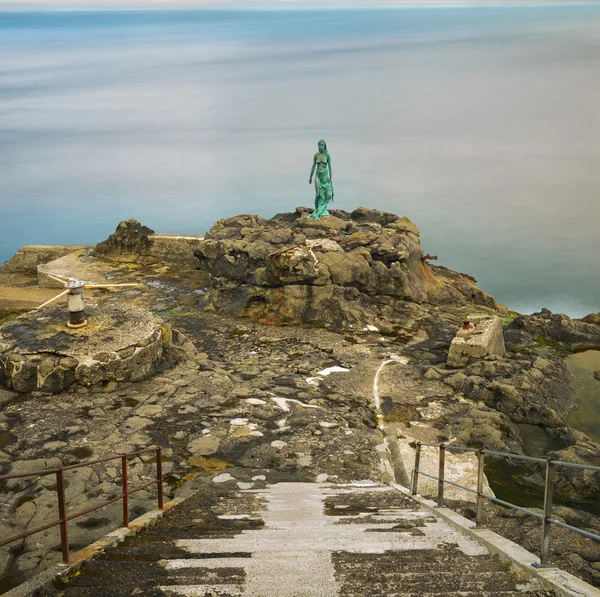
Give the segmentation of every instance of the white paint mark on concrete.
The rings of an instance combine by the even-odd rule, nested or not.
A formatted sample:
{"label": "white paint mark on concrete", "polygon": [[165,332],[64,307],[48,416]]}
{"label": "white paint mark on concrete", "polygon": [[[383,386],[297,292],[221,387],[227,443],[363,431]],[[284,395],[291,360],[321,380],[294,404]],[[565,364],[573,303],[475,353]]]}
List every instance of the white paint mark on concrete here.
{"label": "white paint mark on concrete", "polygon": [[279,450],[286,446],[287,444],[287,442],[280,440],[276,440],[271,442],[271,446]]}
{"label": "white paint mark on concrete", "polygon": [[339,366],[333,366],[320,371],[319,371],[317,375],[322,376],[327,376],[331,374],[331,373],[340,372],[346,372],[350,371],[349,369]]}
{"label": "white paint mark on concrete", "polygon": [[236,479],[230,474],[228,473],[224,473],[213,477],[212,481],[215,483],[222,483],[234,480]]}
{"label": "white paint mark on concrete", "polygon": [[322,407],[316,405],[312,405],[304,403],[296,399],[291,398],[277,397],[270,398],[285,412],[289,412],[290,410],[288,403],[294,403],[298,405],[303,408],[314,408],[318,409]]}

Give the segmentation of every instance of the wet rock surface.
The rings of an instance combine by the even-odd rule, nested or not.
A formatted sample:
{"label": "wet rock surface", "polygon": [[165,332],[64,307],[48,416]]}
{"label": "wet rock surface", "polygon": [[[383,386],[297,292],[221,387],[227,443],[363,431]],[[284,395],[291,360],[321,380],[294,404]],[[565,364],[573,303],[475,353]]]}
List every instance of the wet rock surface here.
{"label": "wet rock surface", "polygon": [[[384,293],[376,286],[371,296],[364,287],[349,301],[337,303],[330,310],[301,311],[315,327],[271,324],[286,321],[257,301],[246,301],[244,288],[260,286],[244,277],[273,251],[300,244],[270,266],[291,284],[259,287],[268,293],[318,287],[325,264],[335,291],[352,289],[328,267],[341,256],[368,248],[372,264],[398,252],[401,235],[414,252],[400,267],[421,255],[414,224],[364,209],[354,214],[339,213],[321,226],[304,226],[301,211],[264,221],[248,215],[215,226],[215,257],[206,257],[214,267],[211,280],[207,269],[141,262],[113,263],[90,257],[110,282],[140,282],[140,286],[130,290],[90,292],[99,310],[121,301],[158,314],[171,329],[176,357],[163,362],[148,378],[133,382],[114,380],[72,386],[54,395],[38,390],[20,394],[0,389],[0,473],[63,465],[144,448],[155,442],[163,447],[168,496],[189,482],[204,490],[239,491],[287,481],[343,483],[360,479],[387,480],[380,464],[384,438],[378,426],[378,413],[390,438],[395,479],[407,485],[414,458],[414,441],[445,442],[524,453],[529,451],[523,425],[533,425],[554,442],[555,458],[599,463],[600,445],[567,425],[566,416],[577,400],[561,355],[573,345],[571,336],[553,343],[538,341],[518,320],[504,319],[505,357],[472,358],[461,369],[446,368],[449,346],[464,318],[477,309],[490,314],[492,304],[469,277],[434,266],[428,268],[443,288],[452,288],[448,303],[430,304],[437,291],[418,302],[417,289],[429,293],[430,283],[418,277],[397,278],[398,289],[407,280],[412,300]],[[0,515],[0,535],[16,534],[54,518],[56,494],[51,476],[38,484],[23,479],[4,486]],[[0,566],[5,572],[3,588],[59,560],[58,532],[55,528],[0,550]],[[71,513],[119,494],[120,468],[116,461],[97,465],[74,476],[67,493]],[[73,551],[119,525],[120,503],[73,523]],[[568,502],[595,500],[600,486],[595,472],[559,473],[556,482],[558,492]],[[543,479],[538,466],[522,468],[514,480],[488,468],[491,486],[515,483],[538,491]],[[130,483],[135,486],[156,474],[151,455],[131,459]],[[471,487],[477,470],[472,459],[449,461],[449,468]],[[153,488],[131,497],[131,517],[155,506]],[[243,234],[251,249],[235,249],[230,263],[222,251]],[[374,399],[374,378],[382,365],[396,354],[406,358],[406,362],[394,361],[380,371],[378,387],[379,414]],[[562,318],[543,317],[569,330]],[[302,228],[305,240],[293,237]]]}

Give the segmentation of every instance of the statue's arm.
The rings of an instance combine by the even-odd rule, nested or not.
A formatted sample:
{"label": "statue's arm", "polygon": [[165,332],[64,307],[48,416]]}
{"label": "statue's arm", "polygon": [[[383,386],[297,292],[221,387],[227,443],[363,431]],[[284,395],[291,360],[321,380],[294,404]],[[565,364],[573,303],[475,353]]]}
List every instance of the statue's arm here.
{"label": "statue's arm", "polygon": [[331,157],[328,151],[327,156],[327,160],[328,164],[329,174],[330,179],[332,179],[332,170]]}
{"label": "statue's arm", "polygon": [[317,155],[316,153],[313,159],[313,162],[310,174],[309,180],[309,184],[312,184],[312,180],[314,172],[316,165],[316,159]]}

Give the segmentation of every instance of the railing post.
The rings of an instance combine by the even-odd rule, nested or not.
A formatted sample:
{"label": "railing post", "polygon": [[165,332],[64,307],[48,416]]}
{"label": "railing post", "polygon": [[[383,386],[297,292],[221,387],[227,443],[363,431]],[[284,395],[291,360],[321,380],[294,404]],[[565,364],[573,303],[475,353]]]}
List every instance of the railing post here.
{"label": "railing post", "polygon": [[546,473],[544,499],[544,516],[541,535],[541,544],[540,563],[533,566],[543,568],[553,567],[549,559],[550,543],[550,534],[551,524],[550,520],[552,516],[553,492],[553,475],[554,471],[551,457],[546,459]]}
{"label": "railing post", "polygon": [[482,497],[483,491],[484,467],[484,457],[483,448],[480,448],[477,454],[478,462],[477,487],[476,517],[476,524],[475,528],[484,528],[485,526],[482,521],[483,517],[483,504],[484,498]]}
{"label": "railing post", "polygon": [[445,446],[442,442],[439,447],[439,463],[438,486],[438,496],[437,500],[438,502],[438,506],[443,506],[444,494],[444,482],[445,460]]}
{"label": "railing post", "polygon": [[61,466],[56,473],[57,485],[58,507],[60,526],[61,545],[62,555],[62,563],[67,566],[70,562],[69,542],[68,533],[68,524],[66,508],[65,491],[63,470]]}
{"label": "railing post", "polygon": [[128,513],[129,509],[128,498],[128,474],[127,455],[123,453],[121,457],[122,463],[122,490],[123,500],[122,504],[123,518],[123,527],[128,527]]}
{"label": "railing post", "polygon": [[156,449],[157,480],[157,491],[158,505],[158,509],[162,510],[164,505],[163,502],[163,490],[162,467],[162,453],[161,448],[159,445]]}
{"label": "railing post", "polygon": [[416,444],[415,461],[413,470],[412,474],[411,485],[411,495],[416,495],[417,491],[418,479],[420,462],[421,448],[421,442],[417,442]]}

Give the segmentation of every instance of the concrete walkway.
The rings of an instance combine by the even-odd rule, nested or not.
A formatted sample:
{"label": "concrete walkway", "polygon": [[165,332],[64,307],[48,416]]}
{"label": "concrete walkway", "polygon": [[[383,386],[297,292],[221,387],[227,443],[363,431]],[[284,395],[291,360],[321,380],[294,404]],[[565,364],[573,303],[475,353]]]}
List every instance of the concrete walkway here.
{"label": "concrete walkway", "polygon": [[342,486],[305,483],[281,483],[256,491],[203,490],[170,512],[155,526],[88,563],[77,575],[56,583],[55,588],[39,595],[61,597],[121,596],[216,597],[234,596],[263,597],[357,597],[362,596],[395,597],[459,596],[463,597],[512,596],[549,597],[552,593],[519,579],[481,545],[461,534],[430,513],[420,510],[418,503],[389,487],[366,483]]}

